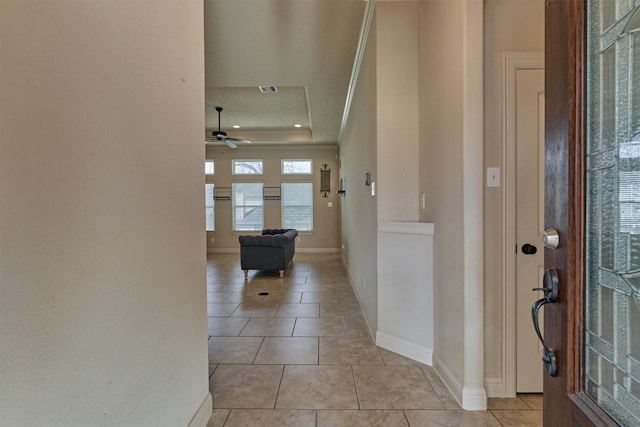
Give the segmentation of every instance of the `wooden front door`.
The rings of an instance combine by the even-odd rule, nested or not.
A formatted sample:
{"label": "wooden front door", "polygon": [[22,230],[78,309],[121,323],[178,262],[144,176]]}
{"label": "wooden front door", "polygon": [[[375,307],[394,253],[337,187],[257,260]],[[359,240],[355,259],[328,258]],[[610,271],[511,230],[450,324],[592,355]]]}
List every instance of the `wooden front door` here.
{"label": "wooden front door", "polygon": [[640,0],[547,0],[546,5],[546,41],[545,214],[545,229],[555,228],[559,234],[559,246],[555,249],[545,248],[545,269],[557,272],[559,293],[556,301],[544,306],[544,339],[557,364],[556,376],[544,376],[544,426],[640,425]]}

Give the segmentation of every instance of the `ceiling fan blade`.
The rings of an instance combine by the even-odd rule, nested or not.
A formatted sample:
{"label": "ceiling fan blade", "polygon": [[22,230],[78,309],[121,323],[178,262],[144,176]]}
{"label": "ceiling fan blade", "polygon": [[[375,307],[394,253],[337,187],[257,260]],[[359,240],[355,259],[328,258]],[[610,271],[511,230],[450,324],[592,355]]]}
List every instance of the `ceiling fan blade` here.
{"label": "ceiling fan blade", "polygon": [[230,148],[237,148],[237,145],[231,141],[230,142],[229,138],[225,138],[221,140],[223,141],[222,142]]}
{"label": "ceiling fan blade", "polygon": [[252,143],[252,141],[246,139],[242,139],[230,137],[226,137],[226,139],[236,142],[248,144]]}
{"label": "ceiling fan blade", "polygon": [[214,107],[218,113],[218,130],[212,132],[212,136],[211,140],[215,140],[223,142],[227,146],[233,149],[238,147],[234,142],[247,143],[251,143],[251,141],[236,138],[232,138],[227,136],[226,132],[221,131],[220,119],[223,108],[219,106]]}

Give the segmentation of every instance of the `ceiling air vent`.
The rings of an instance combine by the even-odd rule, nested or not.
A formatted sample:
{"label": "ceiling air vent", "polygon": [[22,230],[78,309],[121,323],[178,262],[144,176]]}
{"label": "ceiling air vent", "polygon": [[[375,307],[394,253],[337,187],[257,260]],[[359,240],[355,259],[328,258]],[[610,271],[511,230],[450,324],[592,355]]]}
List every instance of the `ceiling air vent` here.
{"label": "ceiling air vent", "polygon": [[276,86],[259,86],[259,89],[261,93],[274,93],[278,92],[278,90]]}

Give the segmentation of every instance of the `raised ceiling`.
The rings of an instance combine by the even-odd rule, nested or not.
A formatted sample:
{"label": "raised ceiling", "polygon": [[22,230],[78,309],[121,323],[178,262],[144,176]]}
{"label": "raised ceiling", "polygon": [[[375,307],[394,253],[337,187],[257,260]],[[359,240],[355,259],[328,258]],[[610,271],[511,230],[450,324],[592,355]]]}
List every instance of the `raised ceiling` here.
{"label": "raised ceiling", "polygon": [[[224,107],[221,117],[221,128],[232,137],[251,139],[255,143],[336,144],[339,132],[366,2],[362,0],[205,0],[205,98],[206,130],[210,131],[218,128],[218,117],[215,106]],[[259,86],[276,86],[277,92],[261,92]],[[238,130],[231,125],[240,125]]]}

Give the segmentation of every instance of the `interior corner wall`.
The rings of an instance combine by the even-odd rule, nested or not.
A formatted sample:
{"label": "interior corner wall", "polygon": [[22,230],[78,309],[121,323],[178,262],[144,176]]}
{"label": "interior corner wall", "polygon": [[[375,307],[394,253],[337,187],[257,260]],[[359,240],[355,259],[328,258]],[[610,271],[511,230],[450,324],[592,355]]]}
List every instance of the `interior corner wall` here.
{"label": "interior corner wall", "polygon": [[195,418],[205,423],[212,409],[207,380],[206,267],[203,198],[204,61],[202,0],[157,0],[151,8],[148,2],[105,2],[100,0],[43,2],[0,1],[0,342],[0,425],[85,426],[89,425],[188,426]]}
{"label": "interior corner wall", "polygon": [[[545,2],[541,0],[484,0],[484,82],[485,90],[484,167],[500,167],[503,172],[506,166],[503,162],[504,153],[503,140],[503,83],[502,56],[503,52],[527,51],[532,52],[544,52],[544,12]],[[488,383],[495,385],[486,389],[490,396],[505,397],[502,393],[504,387],[502,375],[503,369],[502,351],[503,341],[502,333],[503,269],[502,223],[504,218],[502,192],[502,188],[484,188],[484,253],[486,254],[484,263],[485,281],[485,373]]]}
{"label": "interior corner wall", "polygon": [[356,292],[369,327],[374,336],[377,329],[377,211],[376,198],[371,196],[371,188],[365,185],[365,173],[370,173],[372,181],[377,180],[377,101],[376,82],[377,78],[376,61],[376,20],[375,11],[372,20],[348,117],[339,142],[341,171],[341,176],[344,180],[346,193],[340,198],[343,259]]}
{"label": "interior corner wall", "polygon": [[420,220],[435,223],[435,230],[433,243],[434,287],[434,365],[457,396],[460,402],[464,378],[464,356],[465,352],[464,321],[464,265],[463,180],[464,104],[463,81],[463,54],[464,14],[463,1],[419,0],[419,43],[420,167],[420,191],[425,194],[426,209],[420,212]]}

